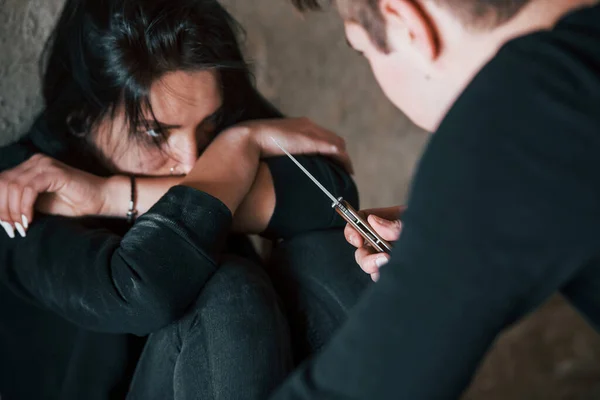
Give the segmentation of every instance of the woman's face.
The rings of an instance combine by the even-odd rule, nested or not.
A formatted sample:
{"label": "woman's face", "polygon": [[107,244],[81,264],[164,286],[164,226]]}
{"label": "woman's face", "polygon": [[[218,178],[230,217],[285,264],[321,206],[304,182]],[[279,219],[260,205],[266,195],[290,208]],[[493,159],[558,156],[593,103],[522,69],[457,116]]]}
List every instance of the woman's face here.
{"label": "woman's face", "polygon": [[217,71],[203,71],[191,72],[178,71],[167,74],[151,86],[150,100],[154,117],[148,109],[143,113],[150,130],[144,125],[137,127],[139,140],[131,140],[122,107],[116,114],[115,119],[105,121],[101,124],[93,136],[94,143],[104,157],[118,172],[149,176],[186,175],[191,170],[203,149],[210,143],[216,133],[216,118],[222,105],[222,98]]}

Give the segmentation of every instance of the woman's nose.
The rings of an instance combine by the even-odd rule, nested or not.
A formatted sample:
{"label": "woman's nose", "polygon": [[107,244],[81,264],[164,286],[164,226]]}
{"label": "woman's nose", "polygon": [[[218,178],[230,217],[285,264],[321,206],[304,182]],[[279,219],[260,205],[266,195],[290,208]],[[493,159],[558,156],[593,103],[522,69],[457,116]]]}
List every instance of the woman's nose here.
{"label": "woman's nose", "polygon": [[184,133],[177,135],[172,135],[170,144],[172,156],[177,164],[175,170],[180,173],[187,175],[195,165],[199,155],[198,148],[198,143],[195,134],[185,134]]}

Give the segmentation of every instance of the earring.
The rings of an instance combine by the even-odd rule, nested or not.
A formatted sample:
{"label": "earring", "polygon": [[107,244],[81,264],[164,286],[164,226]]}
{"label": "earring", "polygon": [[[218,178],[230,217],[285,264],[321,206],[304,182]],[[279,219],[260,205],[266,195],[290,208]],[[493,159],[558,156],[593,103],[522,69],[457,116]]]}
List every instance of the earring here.
{"label": "earring", "polygon": [[171,175],[174,176],[175,174],[175,168],[173,167],[171,167],[170,170]]}

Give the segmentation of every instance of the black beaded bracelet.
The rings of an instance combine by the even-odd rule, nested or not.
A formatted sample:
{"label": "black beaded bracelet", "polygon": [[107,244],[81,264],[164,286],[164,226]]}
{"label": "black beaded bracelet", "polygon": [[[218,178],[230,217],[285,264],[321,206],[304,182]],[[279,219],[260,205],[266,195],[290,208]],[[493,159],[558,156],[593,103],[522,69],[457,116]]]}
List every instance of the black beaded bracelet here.
{"label": "black beaded bracelet", "polygon": [[129,204],[129,209],[127,213],[127,219],[128,223],[132,224],[134,223],[137,216],[138,212],[135,207],[136,205],[136,197],[137,199],[136,192],[136,185],[135,176],[131,174],[130,178],[131,186],[131,198]]}

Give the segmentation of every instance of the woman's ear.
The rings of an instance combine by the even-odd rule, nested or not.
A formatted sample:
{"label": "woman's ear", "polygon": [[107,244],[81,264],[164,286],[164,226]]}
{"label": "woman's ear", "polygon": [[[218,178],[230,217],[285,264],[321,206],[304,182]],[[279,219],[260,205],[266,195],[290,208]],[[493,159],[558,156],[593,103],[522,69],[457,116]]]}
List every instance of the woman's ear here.
{"label": "woman's ear", "polygon": [[392,51],[401,50],[401,51],[414,50],[420,58],[427,62],[431,62],[435,60],[439,53],[439,45],[437,33],[431,20],[422,7],[414,0],[380,0],[380,12],[382,13],[386,26],[389,44]]}

